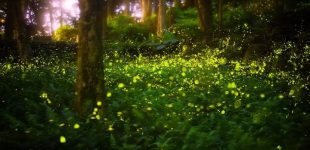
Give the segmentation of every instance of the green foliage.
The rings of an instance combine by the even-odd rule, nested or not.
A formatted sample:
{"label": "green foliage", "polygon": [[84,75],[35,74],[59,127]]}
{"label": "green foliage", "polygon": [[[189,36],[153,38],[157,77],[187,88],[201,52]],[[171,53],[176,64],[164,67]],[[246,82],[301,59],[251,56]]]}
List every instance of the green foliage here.
{"label": "green foliage", "polygon": [[150,31],[150,27],[145,24],[139,23],[136,22],[133,17],[122,15],[117,16],[117,17],[109,19],[108,24],[108,39],[112,40],[127,41],[138,41],[140,42],[145,40],[148,38]]}
{"label": "green foliage", "polygon": [[183,39],[191,39],[195,37],[196,37],[197,40],[200,36],[197,37],[198,34],[199,36],[199,20],[197,11],[195,8],[192,8],[184,10],[180,9],[174,9],[173,8],[172,13],[174,17],[174,20],[171,28],[170,31],[175,34],[178,38]]}
{"label": "green foliage", "polygon": [[[74,98],[74,85],[76,74],[76,69],[74,62],[58,58],[42,59],[38,58],[25,64],[16,64],[9,62],[0,63],[0,70],[1,128],[0,133],[2,138],[0,142],[1,148],[48,149],[66,149],[70,148],[85,149],[209,149],[305,149],[309,141],[307,128],[309,128],[309,106],[307,102],[309,83],[296,72],[284,71],[269,68],[269,59],[262,61],[253,61],[246,63],[239,61],[231,61],[221,56],[225,51],[217,49],[204,49],[188,58],[177,55],[148,57],[138,56],[134,59],[123,56],[114,51],[113,57],[107,54],[105,61],[105,66],[107,98],[104,102],[108,106],[104,116],[95,110],[88,120],[80,120],[72,110],[72,102]],[[19,142],[22,137],[23,143]],[[277,50],[277,55],[281,54]]]}
{"label": "green foliage", "polygon": [[58,41],[73,42],[77,42],[78,30],[78,29],[72,26],[68,25],[64,25],[64,26],[58,28],[55,32],[52,38],[53,40]]}

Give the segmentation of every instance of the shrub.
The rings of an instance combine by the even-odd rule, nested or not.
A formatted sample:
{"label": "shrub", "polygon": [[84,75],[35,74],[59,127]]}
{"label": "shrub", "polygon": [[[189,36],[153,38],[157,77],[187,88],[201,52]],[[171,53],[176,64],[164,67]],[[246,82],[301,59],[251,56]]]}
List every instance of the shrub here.
{"label": "shrub", "polygon": [[73,27],[74,26],[64,25],[66,26],[59,27],[55,32],[54,36],[52,38],[53,40],[58,41],[75,42],[77,41],[78,29]]}

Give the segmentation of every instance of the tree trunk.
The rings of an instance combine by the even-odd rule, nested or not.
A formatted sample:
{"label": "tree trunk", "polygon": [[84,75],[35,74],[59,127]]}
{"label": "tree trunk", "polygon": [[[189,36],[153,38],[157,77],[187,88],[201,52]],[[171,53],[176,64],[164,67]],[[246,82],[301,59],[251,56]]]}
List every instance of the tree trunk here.
{"label": "tree trunk", "polygon": [[157,24],[157,36],[159,37],[163,37],[166,27],[166,17],[165,19],[166,15],[165,17],[166,11],[166,5],[165,0],[159,0],[158,9]]}
{"label": "tree trunk", "polygon": [[104,8],[106,4],[105,1],[99,0],[79,0],[80,10],[79,37],[79,41],[78,58],[77,62],[78,72],[76,86],[76,91],[77,95],[75,103],[75,109],[80,117],[84,118],[92,114],[92,111],[94,108],[103,107],[95,104],[101,103],[104,104],[104,66],[103,62],[102,29],[106,26],[103,21],[106,11]]}
{"label": "tree trunk", "polygon": [[195,0],[185,0],[184,4],[184,8],[188,8],[195,7]]}
{"label": "tree trunk", "polygon": [[30,49],[29,42],[29,38],[26,33],[26,25],[24,16],[25,12],[26,1],[24,0],[8,0],[7,3],[7,19],[6,17],[7,22],[6,26],[5,35],[6,39],[11,41],[15,41],[18,53],[18,59],[19,59],[24,62],[27,58]]}
{"label": "tree trunk", "polygon": [[143,0],[141,1],[142,15],[143,13],[142,20],[143,22],[148,21],[152,13],[152,1],[150,0]]}
{"label": "tree trunk", "polygon": [[60,27],[62,27],[64,23],[63,18],[63,11],[64,13],[63,6],[63,0],[59,0],[60,8]]}
{"label": "tree trunk", "polygon": [[199,17],[200,24],[200,28],[204,35],[204,40],[208,43],[210,43],[212,40],[212,34],[213,30],[212,23],[213,25],[212,18],[212,4],[211,0],[197,0],[197,5]]}
{"label": "tree trunk", "polygon": [[124,0],[125,10],[125,15],[130,16],[130,0]]}
{"label": "tree trunk", "polygon": [[223,11],[223,0],[218,0],[218,30],[220,34],[222,29],[222,25]]}
{"label": "tree trunk", "polygon": [[54,17],[53,16],[54,10],[51,2],[50,1],[48,5],[49,9],[48,7],[49,14],[50,24],[50,33],[52,37],[54,34],[54,28],[53,30],[54,22]]}

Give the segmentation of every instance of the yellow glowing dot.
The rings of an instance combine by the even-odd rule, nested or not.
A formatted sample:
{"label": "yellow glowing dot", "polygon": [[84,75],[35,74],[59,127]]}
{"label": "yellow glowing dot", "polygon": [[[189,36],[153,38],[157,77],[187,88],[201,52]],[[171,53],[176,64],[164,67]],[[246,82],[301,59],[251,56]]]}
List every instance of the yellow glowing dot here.
{"label": "yellow glowing dot", "polygon": [[182,76],[186,76],[186,73],[182,72],[181,74]]}
{"label": "yellow glowing dot", "polygon": [[98,108],[94,108],[93,112],[98,112]]}
{"label": "yellow glowing dot", "polygon": [[172,108],[173,106],[173,104],[168,104],[166,105],[168,108]]}
{"label": "yellow glowing dot", "polygon": [[102,102],[101,101],[97,101],[97,106],[102,106]]}
{"label": "yellow glowing dot", "polygon": [[125,84],[123,83],[119,83],[118,86],[118,88],[124,88]]}
{"label": "yellow glowing dot", "polygon": [[99,120],[100,120],[100,115],[96,115],[96,119]]}
{"label": "yellow glowing dot", "polygon": [[199,80],[195,80],[194,82],[196,85],[199,84]]}
{"label": "yellow glowing dot", "polygon": [[229,85],[226,87],[233,89],[231,88],[236,88],[237,87],[235,83],[236,82],[232,82],[227,84]]}
{"label": "yellow glowing dot", "polygon": [[283,99],[285,97],[281,94],[279,95],[278,96],[279,99]]}
{"label": "yellow glowing dot", "polygon": [[80,125],[76,123],[75,125],[74,123],[74,129],[79,129],[80,127]]}
{"label": "yellow glowing dot", "polygon": [[120,116],[124,113],[121,112],[117,112],[117,116]]}
{"label": "yellow glowing dot", "polygon": [[263,93],[261,94],[260,95],[261,98],[265,98],[265,94]]}
{"label": "yellow glowing dot", "polygon": [[109,131],[113,131],[114,129],[113,130],[113,125],[109,125],[108,130]]}
{"label": "yellow glowing dot", "polygon": [[236,108],[236,109],[240,107],[241,107],[241,100],[236,100],[234,103],[234,108]]}
{"label": "yellow glowing dot", "polygon": [[112,95],[112,93],[111,92],[107,92],[106,96],[109,97],[113,96]]}
{"label": "yellow glowing dot", "polygon": [[289,94],[290,96],[294,95],[295,91],[294,90],[290,90]]}
{"label": "yellow glowing dot", "polygon": [[60,142],[61,143],[66,143],[66,138],[64,136],[60,136],[60,140],[59,138]]}
{"label": "yellow glowing dot", "polygon": [[209,108],[214,109],[215,107],[215,106],[211,104],[211,105],[208,106]]}
{"label": "yellow glowing dot", "polygon": [[46,92],[43,92],[40,97],[43,98],[47,98],[48,96]]}
{"label": "yellow glowing dot", "polygon": [[226,113],[225,110],[222,110],[221,113],[223,115]]}
{"label": "yellow glowing dot", "polygon": [[151,107],[147,107],[147,109],[145,110],[151,111],[153,109]]}

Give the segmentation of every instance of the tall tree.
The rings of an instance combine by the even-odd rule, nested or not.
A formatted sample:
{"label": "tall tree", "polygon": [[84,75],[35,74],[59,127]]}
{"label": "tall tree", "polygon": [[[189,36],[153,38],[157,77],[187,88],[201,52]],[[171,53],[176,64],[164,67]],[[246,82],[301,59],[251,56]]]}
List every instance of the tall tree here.
{"label": "tall tree", "polygon": [[218,0],[218,30],[220,33],[222,29],[222,25],[223,11],[223,0]]}
{"label": "tall tree", "polygon": [[212,41],[212,33],[213,29],[212,24],[213,24],[212,19],[212,1],[210,0],[197,0],[197,6],[200,24],[200,28],[204,35],[204,40],[208,43]]}
{"label": "tall tree", "polygon": [[95,104],[104,103],[104,70],[103,57],[102,36],[102,30],[105,25],[103,20],[106,12],[105,6],[107,1],[99,0],[79,0],[80,10],[79,35],[79,39],[78,58],[77,62],[78,72],[76,85],[76,89],[77,95],[75,103],[75,109],[80,116],[81,117],[85,117],[90,114],[92,109],[96,107],[101,107]]}
{"label": "tall tree", "polygon": [[125,10],[125,15],[130,15],[130,0],[124,0]]}
{"label": "tall tree", "polygon": [[152,1],[150,0],[141,0],[142,16],[143,14],[142,19],[143,22],[149,20],[150,17],[152,13]]}
{"label": "tall tree", "polygon": [[26,61],[30,48],[29,43],[29,39],[26,33],[26,23],[25,16],[26,0],[8,0],[6,1],[7,5],[6,14],[7,14],[6,18],[5,31],[5,37],[7,40],[11,40],[16,42],[16,44],[18,52],[19,59],[21,59],[21,61]]}
{"label": "tall tree", "polygon": [[158,7],[157,23],[157,35],[158,37],[162,37],[164,34],[164,32],[166,28],[166,5],[165,0],[159,0]]}
{"label": "tall tree", "polygon": [[48,8],[49,13],[50,25],[50,33],[53,37],[54,33],[54,27],[53,29],[54,23],[54,17],[53,12],[54,14],[54,8],[51,1],[50,3],[49,1]]}
{"label": "tall tree", "polygon": [[185,0],[184,5],[185,9],[186,8],[194,7],[195,5],[195,0]]}

